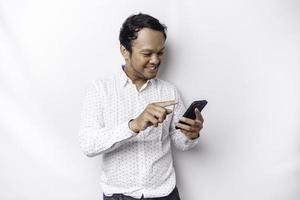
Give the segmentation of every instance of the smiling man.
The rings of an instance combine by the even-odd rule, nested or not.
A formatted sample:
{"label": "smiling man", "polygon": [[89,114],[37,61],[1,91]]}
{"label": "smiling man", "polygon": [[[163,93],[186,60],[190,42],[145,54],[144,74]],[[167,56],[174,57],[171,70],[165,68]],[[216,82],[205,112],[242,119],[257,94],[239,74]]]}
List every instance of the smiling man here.
{"label": "smiling man", "polygon": [[114,200],[121,199],[125,200],[144,199],[167,200],[180,200],[176,184],[176,180],[171,151],[171,141],[178,149],[187,150],[193,147],[198,143],[199,133],[203,125],[203,119],[200,112],[195,109],[196,119],[194,120],[182,117],[185,107],[175,86],[170,83],[157,78],[157,73],[165,51],[166,27],[153,17],[142,13],[128,17],[123,24],[119,36],[121,53],[126,63],[120,69],[118,73],[92,82],[88,87],[83,107],[81,125],[79,133],[80,145],[84,153],[89,157],[100,155],[102,161],[101,172],[102,170],[101,182],[104,200]]}

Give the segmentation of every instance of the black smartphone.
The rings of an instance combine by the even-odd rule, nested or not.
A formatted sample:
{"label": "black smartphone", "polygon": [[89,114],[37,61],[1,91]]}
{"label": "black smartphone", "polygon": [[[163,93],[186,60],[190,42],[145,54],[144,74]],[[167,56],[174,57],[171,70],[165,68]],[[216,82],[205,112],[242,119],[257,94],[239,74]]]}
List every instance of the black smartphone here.
{"label": "black smartphone", "polygon": [[[199,108],[197,109],[201,112],[208,102],[206,101],[208,100],[198,100],[200,101],[196,101],[192,102],[192,103],[188,108],[184,114],[183,117],[189,118],[194,120],[195,118],[196,120],[195,108]],[[187,123],[181,122],[179,122],[185,124]],[[178,129],[177,126],[176,129]]]}
{"label": "black smartphone", "polygon": [[201,112],[205,106],[206,106],[207,102],[206,100],[199,100],[201,101],[196,101],[192,102],[192,103],[186,111],[183,116],[184,117],[192,119],[195,119],[196,117],[195,111],[194,113],[195,108],[199,108],[197,109]]}

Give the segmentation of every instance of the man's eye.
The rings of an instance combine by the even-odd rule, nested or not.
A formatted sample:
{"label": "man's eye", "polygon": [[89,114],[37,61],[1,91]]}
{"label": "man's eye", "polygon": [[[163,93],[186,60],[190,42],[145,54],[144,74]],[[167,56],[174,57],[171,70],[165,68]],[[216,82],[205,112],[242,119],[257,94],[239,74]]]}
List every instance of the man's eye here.
{"label": "man's eye", "polygon": [[149,53],[143,53],[143,55],[147,57],[151,56],[151,54]]}
{"label": "man's eye", "polygon": [[159,52],[158,55],[161,56],[165,53],[163,52]]}

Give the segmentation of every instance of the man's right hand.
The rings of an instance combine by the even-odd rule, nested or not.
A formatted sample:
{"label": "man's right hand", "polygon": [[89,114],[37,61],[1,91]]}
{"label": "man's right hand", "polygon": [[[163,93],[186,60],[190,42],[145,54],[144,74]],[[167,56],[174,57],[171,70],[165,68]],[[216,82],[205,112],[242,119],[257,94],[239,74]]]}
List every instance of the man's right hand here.
{"label": "man's right hand", "polygon": [[170,109],[165,108],[165,107],[177,104],[178,103],[174,100],[170,100],[172,101],[153,102],[155,103],[148,104],[144,111],[136,118],[130,121],[129,124],[129,128],[133,131],[137,133],[144,130],[148,127],[153,125],[157,128],[158,124],[163,122],[168,114],[172,113],[172,110]]}

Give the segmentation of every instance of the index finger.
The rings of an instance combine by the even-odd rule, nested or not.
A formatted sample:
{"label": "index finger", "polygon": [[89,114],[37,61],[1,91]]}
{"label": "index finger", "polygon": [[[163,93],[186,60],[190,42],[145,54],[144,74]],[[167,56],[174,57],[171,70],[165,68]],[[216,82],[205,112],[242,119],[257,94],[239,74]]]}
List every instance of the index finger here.
{"label": "index finger", "polygon": [[155,102],[154,104],[159,106],[164,107],[172,105],[177,105],[175,104],[179,103],[174,100],[171,100],[167,101]]}

